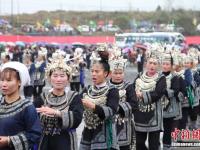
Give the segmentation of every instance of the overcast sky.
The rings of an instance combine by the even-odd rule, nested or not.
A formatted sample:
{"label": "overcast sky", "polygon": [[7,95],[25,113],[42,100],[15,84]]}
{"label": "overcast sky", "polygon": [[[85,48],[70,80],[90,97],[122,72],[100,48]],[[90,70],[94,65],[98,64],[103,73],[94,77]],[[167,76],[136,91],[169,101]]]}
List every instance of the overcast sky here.
{"label": "overcast sky", "polygon": [[[64,10],[84,10],[88,11],[93,10],[104,10],[108,11],[119,10],[117,11],[124,10],[144,10],[148,11],[155,10],[158,5],[159,5],[163,8],[168,8],[167,6],[171,6],[174,8],[178,8],[191,9],[200,10],[200,3],[198,3],[200,0],[0,0],[0,14],[10,14],[11,12],[11,1],[13,1],[13,13],[17,14],[18,13],[32,13],[36,12],[40,10],[48,10],[48,11],[61,9]],[[169,5],[168,5],[166,1],[171,1],[173,2]]]}

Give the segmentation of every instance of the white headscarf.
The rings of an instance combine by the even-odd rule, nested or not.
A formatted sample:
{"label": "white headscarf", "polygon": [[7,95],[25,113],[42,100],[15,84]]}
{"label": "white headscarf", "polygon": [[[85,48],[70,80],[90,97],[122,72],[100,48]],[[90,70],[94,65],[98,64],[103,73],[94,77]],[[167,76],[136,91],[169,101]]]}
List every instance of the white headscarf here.
{"label": "white headscarf", "polygon": [[5,63],[2,68],[2,71],[7,68],[11,68],[14,69],[19,72],[20,80],[21,82],[20,91],[23,91],[24,86],[30,85],[30,76],[28,70],[28,68],[23,64],[19,62],[13,61],[11,62]]}

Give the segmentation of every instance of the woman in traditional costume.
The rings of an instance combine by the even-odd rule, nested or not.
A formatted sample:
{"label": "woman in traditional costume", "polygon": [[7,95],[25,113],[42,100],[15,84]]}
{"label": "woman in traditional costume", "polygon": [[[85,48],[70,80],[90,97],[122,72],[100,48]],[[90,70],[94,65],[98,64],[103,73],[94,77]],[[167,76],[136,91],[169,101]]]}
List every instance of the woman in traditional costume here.
{"label": "woman in traditional costume", "polygon": [[81,73],[83,73],[81,69],[83,69],[82,66],[83,68],[82,64],[83,66],[83,59],[82,57],[83,53],[83,49],[81,48],[76,48],[72,59],[71,60],[70,65],[72,68],[72,78],[70,82],[70,84],[71,90],[79,92],[81,84],[81,77],[83,80],[82,76],[83,77]]}
{"label": "woman in traditional costume", "polygon": [[190,124],[188,124],[190,129],[197,129],[197,125],[196,124],[198,112],[199,100],[199,93],[200,77],[196,69],[195,68],[195,57],[193,56],[197,54],[192,55],[192,53],[188,53],[188,54],[185,58],[184,64],[185,68],[184,74],[184,78],[186,86],[187,94],[187,100],[183,101],[182,104],[184,109],[183,110],[183,117],[181,121],[181,128],[186,129],[186,127],[188,120],[188,115],[190,119]]}
{"label": "woman in traditional costume", "polygon": [[1,76],[1,89],[4,96],[0,98],[0,150],[27,150],[32,149],[35,143],[36,145],[39,141],[41,133],[41,128],[39,119],[35,108],[32,103],[29,99],[25,99],[23,95],[19,94],[23,92],[24,86],[30,84],[30,78],[27,67],[25,65],[18,62],[9,62],[4,64],[2,69]]}
{"label": "woman in traditional costume", "polygon": [[35,67],[33,75],[33,82],[34,86],[33,91],[34,98],[39,98],[42,92],[42,90],[45,85],[45,75],[46,61],[47,49],[43,48],[40,48],[42,49],[38,51],[38,56],[34,64],[34,69]]}
{"label": "woman in traditional costume", "polygon": [[35,75],[34,77],[35,70],[35,66],[31,59],[32,55],[31,57],[31,53],[28,49],[26,50],[25,50],[23,58],[24,58],[24,63],[28,69],[31,81],[30,80],[30,85],[25,87],[24,92],[25,96],[30,99],[32,99],[33,93],[34,79]]}
{"label": "woman in traditional costume", "polygon": [[173,129],[174,121],[175,118],[177,117],[181,117],[182,114],[181,109],[181,104],[178,98],[178,96],[180,89],[180,84],[178,76],[176,76],[176,74],[172,72],[173,66],[173,59],[171,54],[169,53],[163,53],[162,64],[161,63],[162,72],[166,78],[167,88],[165,92],[165,94],[162,98],[163,114],[163,123],[164,127],[163,142],[163,149],[166,150],[170,149],[171,145],[171,133]]}
{"label": "woman in traditional costume", "polygon": [[[156,52],[147,51],[147,58],[146,69],[143,73],[139,74],[134,83],[136,95],[137,95],[138,105],[139,109],[134,112],[134,116],[136,135],[136,149],[139,150],[158,150],[160,145],[160,133],[163,129],[163,114],[162,110],[161,97],[165,94],[166,88],[166,80],[165,76],[157,71],[159,62],[158,63],[158,58]],[[147,138],[148,135],[148,148],[146,147],[145,142]]]}
{"label": "woman in traditional costume", "polygon": [[113,86],[109,85],[110,84],[106,80],[108,76],[110,71],[110,67],[108,63],[108,52],[106,52],[107,48],[104,46],[99,46],[98,51],[95,55],[91,55],[93,56],[93,61],[91,69],[91,72],[93,84],[83,91],[83,97],[82,101],[85,108],[84,115],[84,119],[85,125],[83,130],[82,137],[80,145],[80,150],[104,150],[111,149],[109,150],[120,149],[117,143],[116,128],[114,120],[114,116],[117,112],[119,100],[119,93],[117,89]]}
{"label": "woman in traditional costume", "polygon": [[51,63],[47,65],[46,75],[52,86],[52,89],[48,91],[42,93],[42,99],[44,104],[41,108],[37,108],[38,113],[40,113],[41,122],[43,129],[41,141],[39,145],[39,150],[77,150],[77,140],[76,129],[82,121],[83,107],[80,97],[78,93],[70,90],[65,87],[69,84],[69,80],[71,75],[71,68],[67,65],[62,56],[61,57],[51,61]]}
{"label": "woman in traditional costume", "polygon": [[120,147],[120,150],[130,150],[130,149],[133,144],[131,143],[135,140],[132,138],[136,135],[133,135],[134,131],[133,116],[134,110],[137,109],[137,102],[135,98],[136,97],[133,86],[134,85],[124,80],[125,71],[126,63],[126,59],[123,59],[123,56],[121,56],[121,52],[118,48],[114,48],[112,52],[112,55],[114,52],[114,57],[109,60],[111,68],[111,75],[110,84],[116,87],[119,91],[120,100],[119,103],[119,108],[115,119],[117,128],[117,135],[118,143]]}
{"label": "woman in traditional costume", "polygon": [[178,77],[179,81],[179,91],[178,98],[181,103],[181,115],[176,117],[175,119],[174,117],[175,124],[174,122],[174,127],[172,128],[177,128],[181,130],[181,129],[185,129],[186,125],[186,121],[183,120],[183,115],[184,117],[186,112],[187,114],[187,109],[186,111],[182,104],[183,103],[185,103],[185,101],[188,101],[187,96],[186,84],[184,78],[185,80],[184,74],[183,61],[184,63],[185,54],[181,54],[180,52],[177,52],[172,55],[174,55],[173,59],[174,57],[174,72],[177,77]]}

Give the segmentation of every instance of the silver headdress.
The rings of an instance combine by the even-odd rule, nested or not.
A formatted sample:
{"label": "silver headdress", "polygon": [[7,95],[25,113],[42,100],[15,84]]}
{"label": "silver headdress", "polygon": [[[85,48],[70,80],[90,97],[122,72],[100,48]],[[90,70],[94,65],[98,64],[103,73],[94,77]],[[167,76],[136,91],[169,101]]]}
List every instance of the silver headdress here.
{"label": "silver headdress", "polygon": [[167,52],[160,53],[162,54],[161,57],[161,63],[166,62],[171,62],[169,63],[173,64],[173,60],[172,53],[169,51],[165,51]]}
{"label": "silver headdress", "polygon": [[83,49],[81,48],[76,48],[74,52],[74,56],[79,56],[80,57],[83,53]]}
{"label": "silver headdress", "polygon": [[103,52],[101,53],[106,52],[107,52],[109,47],[108,46],[107,44],[103,43],[99,44],[98,43],[96,50],[92,52],[92,53],[90,58],[92,64],[93,63],[101,61],[101,56],[100,58],[99,52]]}
{"label": "silver headdress", "polygon": [[24,56],[31,56],[31,49],[25,49],[24,52]]}
{"label": "silver headdress", "polygon": [[124,70],[126,66],[127,59],[125,59],[123,58],[121,49],[115,45],[113,45],[112,48],[109,49],[109,62],[111,70],[111,71],[119,69]]}
{"label": "silver headdress", "polygon": [[163,54],[163,47],[161,45],[157,44],[153,44],[148,46],[145,55],[146,53],[146,58],[147,60],[151,58],[152,58],[158,61],[159,62],[161,58],[160,56],[162,52]]}
{"label": "silver headdress", "polygon": [[50,60],[51,62],[47,64],[46,73],[46,77],[48,78],[51,74],[52,72],[56,70],[60,70],[64,72],[71,77],[71,73],[72,69],[71,68],[67,63],[68,59],[67,61],[66,58],[63,57],[63,53],[61,51],[57,51],[51,56],[53,56]]}
{"label": "silver headdress", "polygon": [[194,62],[192,63],[198,64],[198,61],[200,54],[198,50],[199,49],[194,48],[190,48],[188,51],[188,53],[185,61]]}
{"label": "silver headdress", "polygon": [[62,58],[63,60],[65,58],[66,54],[65,52],[59,49],[58,49],[52,54],[52,58],[49,58],[49,61],[52,61],[53,60]]}
{"label": "silver headdress", "polygon": [[3,57],[4,59],[6,55],[9,55],[9,48],[6,48],[4,52],[1,53],[1,60]]}
{"label": "silver headdress", "polygon": [[43,47],[42,46],[38,52],[38,55],[43,56],[46,58],[47,56],[47,49]]}
{"label": "silver headdress", "polygon": [[181,51],[177,51],[173,53],[172,53],[174,65],[183,66],[184,61],[186,57],[186,54],[184,53],[179,52]]}

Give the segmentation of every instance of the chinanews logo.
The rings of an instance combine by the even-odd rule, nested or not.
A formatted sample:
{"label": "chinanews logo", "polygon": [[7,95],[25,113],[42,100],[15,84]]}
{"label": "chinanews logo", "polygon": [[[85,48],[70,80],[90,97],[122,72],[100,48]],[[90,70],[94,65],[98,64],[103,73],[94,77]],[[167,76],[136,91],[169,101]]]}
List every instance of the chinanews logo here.
{"label": "chinanews logo", "polygon": [[171,134],[172,140],[173,138],[172,146],[175,147],[200,147],[200,129],[196,129],[190,130],[186,129],[180,130],[176,128],[175,129]]}

